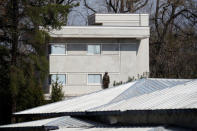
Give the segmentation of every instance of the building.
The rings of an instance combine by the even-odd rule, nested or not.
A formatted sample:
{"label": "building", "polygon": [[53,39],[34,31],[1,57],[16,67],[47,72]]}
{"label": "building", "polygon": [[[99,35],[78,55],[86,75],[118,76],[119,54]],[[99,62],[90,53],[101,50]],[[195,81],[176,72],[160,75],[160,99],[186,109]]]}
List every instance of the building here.
{"label": "building", "polygon": [[64,86],[63,90],[66,96],[77,96],[82,94],[86,94],[91,92],[101,90],[102,88],[102,78],[104,73],[108,71],[110,78],[110,86],[112,86],[114,82],[127,81],[129,77],[133,77],[137,78],[143,75],[148,75],[149,69],[149,37],[150,33],[149,24],[149,14],[96,14],[89,17],[89,26],[66,26],[59,30],[53,30],[49,33],[53,39],[50,41],[51,49],[49,57],[51,81],[55,81],[57,76]]}

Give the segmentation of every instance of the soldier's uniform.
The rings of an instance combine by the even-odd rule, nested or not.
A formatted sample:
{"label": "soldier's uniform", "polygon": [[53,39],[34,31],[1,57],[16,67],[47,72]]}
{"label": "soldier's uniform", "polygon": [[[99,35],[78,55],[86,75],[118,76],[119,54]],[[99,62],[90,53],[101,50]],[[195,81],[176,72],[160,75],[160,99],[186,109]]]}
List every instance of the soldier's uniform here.
{"label": "soldier's uniform", "polygon": [[103,88],[105,89],[109,87],[110,79],[108,73],[104,73],[106,74],[103,76]]}

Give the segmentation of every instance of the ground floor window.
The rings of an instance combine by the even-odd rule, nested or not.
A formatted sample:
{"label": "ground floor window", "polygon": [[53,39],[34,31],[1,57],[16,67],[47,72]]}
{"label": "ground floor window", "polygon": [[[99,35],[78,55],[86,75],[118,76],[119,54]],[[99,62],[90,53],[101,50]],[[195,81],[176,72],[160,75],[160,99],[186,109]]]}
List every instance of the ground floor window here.
{"label": "ground floor window", "polygon": [[88,84],[101,84],[101,74],[88,74]]}
{"label": "ground floor window", "polygon": [[55,82],[57,79],[58,83],[60,83],[64,85],[66,84],[66,75],[64,74],[52,74],[51,77],[51,83]]}

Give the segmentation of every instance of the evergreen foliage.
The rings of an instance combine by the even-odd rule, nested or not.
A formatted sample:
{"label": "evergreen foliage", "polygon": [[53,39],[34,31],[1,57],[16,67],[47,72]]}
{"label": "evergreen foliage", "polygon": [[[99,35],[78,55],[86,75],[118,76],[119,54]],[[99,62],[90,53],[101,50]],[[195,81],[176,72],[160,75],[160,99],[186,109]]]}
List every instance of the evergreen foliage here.
{"label": "evergreen foliage", "polygon": [[58,77],[56,77],[56,81],[53,81],[52,84],[51,101],[51,102],[55,102],[63,100],[64,96],[64,92],[63,94],[62,89],[63,87],[61,82],[58,82]]}
{"label": "evergreen foliage", "polygon": [[[48,72],[47,48],[48,46],[47,44],[50,38],[47,32],[51,29],[60,29],[62,25],[66,24],[66,19],[70,8],[75,5],[64,5],[56,3],[50,0],[1,0],[0,3],[0,97],[1,105],[0,120],[0,124],[4,124],[10,122],[10,117],[12,112],[14,112],[41,105],[43,104],[44,100],[42,89],[45,83]],[[44,30],[39,30],[41,26]]]}

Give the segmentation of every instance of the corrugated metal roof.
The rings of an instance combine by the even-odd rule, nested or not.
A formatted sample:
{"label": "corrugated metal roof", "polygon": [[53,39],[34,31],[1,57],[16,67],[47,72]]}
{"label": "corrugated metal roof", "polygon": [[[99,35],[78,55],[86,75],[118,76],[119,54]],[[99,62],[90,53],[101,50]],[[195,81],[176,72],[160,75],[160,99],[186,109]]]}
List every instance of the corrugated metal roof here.
{"label": "corrugated metal roof", "polygon": [[[64,116],[62,117],[53,118],[47,119],[34,121],[19,123],[6,125],[0,126],[0,130],[3,129],[9,129],[16,130],[29,127],[33,129],[34,128],[38,127],[47,129],[48,130],[53,130],[55,129],[55,131],[73,131],[80,130],[85,131],[83,130],[90,131],[102,131],[115,131],[113,130],[120,131],[129,131],[127,130],[134,131],[167,131],[167,129],[163,127],[123,127],[121,126],[119,127],[111,125],[106,125],[94,122],[71,117],[69,116]],[[51,128],[52,127],[53,127],[55,128]]]}
{"label": "corrugated metal roof", "polygon": [[[119,102],[123,100],[126,100],[133,97],[139,96],[144,94],[148,94],[157,91],[162,90],[164,89],[173,87],[177,85],[183,84],[190,81],[191,80],[179,79],[158,79],[151,78],[147,79],[143,79],[139,80],[133,85],[122,93],[116,97],[110,102],[105,105],[100,106],[102,107],[113,103]],[[94,110],[93,108],[92,110]]]}
{"label": "corrugated metal roof", "polygon": [[161,90],[167,88],[174,87],[172,86],[183,84],[189,81],[190,80],[176,79],[142,79],[140,80],[131,87],[133,88],[129,88],[124,92],[120,95],[115,98],[112,102],[116,102],[122,100],[122,99],[126,99],[137,96],[144,94],[147,94],[153,92],[157,90]]}
{"label": "corrugated metal roof", "polygon": [[53,131],[56,131],[79,131],[77,130],[84,131],[186,131],[186,129],[184,128],[174,128],[168,127],[170,128],[160,127],[119,127],[121,128],[114,127],[104,128],[100,128],[96,127],[98,128],[61,128]]}
{"label": "corrugated metal roof", "polygon": [[197,80],[194,80],[183,84],[174,86],[171,88],[166,88],[162,90],[158,90],[151,93],[145,94],[131,98],[127,99],[124,99],[118,102],[115,102],[96,109],[93,109],[93,111],[108,111],[119,110],[123,111],[128,110],[147,110],[152,109],[150,110],[159,109],[190,109],[197,108]]}
{"label": "corrugated metal roof", "polygon": [[[110,125],[106,125],[98,123],[91,121],[83,120],[75,118],[68,116],[64,116],[62,117],[53,118],[47,119],[34,121],[19,123],[6,125],[0,126],[0,130],[4,129],[4,130],[8,129],[13,130],[17,130],[29,127],[28,129],[39,128],[50,130],[61,131],[74,131],[78,130],[83,131],[121,131],[159,131],[173,131],[173,129],[168,129],[164,127],[125,127],[119,126],[121,127]],[[53,127],[55,128],[50,128]],[[178,130],[180,131],[180,129]]]}
{"label": "corrugated metal roof", "polygon": [[41,120],[32,121],[28,122],[17,123],[13,124],[3,125],[0,126],[0,130],[2,128],[7,128],[22,127],[40,127],[52,121],[54,121],[60,118],[61,117],[56,117],[58,118],[53,118]]}
{"label": "corrugated metal roof", "polygon": [[113,88],[111,88],[93,93],[86,95],[69,99],[54,103],[38,107],[23,111],[15,113],[16,114],[23,114],[42,113],[47,113],[58,112],[62,112],[79,111],[85,111],[89,109],[101,106],[101,105],[109,103],[112,100],[117,96],[126,90],[131,86],[137,82],[132,82],[127,84],[126,84]]}
{"label": "corrugated metal roof", "polygon": [[[54,130],[55,128],[55,131],[74,131],[78,130],[83,131],[121,131],[159,131],[172,131],[169,129],[167,129],[163,127],[119,127],[102,125],[103,124],[93,122],[91,121],[83,120],[75,118],[74,118],[67,116],[63,116],[65,117],[60,117],[48,119],[34,121],[19,123],[7,125],[0,126],[0,130],[2,129],[6,130],[7,129],[13,130],[17,130],[29,127],[31,127],[27,129],[33,128],[32,129],[37,127],[44,128],[48,130]],[[50,128],[51,127],[56,127],[54,128]],[[48,126],[49,128],[47,128]]]}
{"label": "corrugated metal roof", "polygon": [[52,121],[44,125],[45,126],[56,126],[60,128],[77,128],[81,127],[85,128],[86,126],[86,128],[89,127],[87,128],[94,127],[103,127],[107,125],[96,122],[86,120],[78,119],[80,118],[75,118],[68,116],[63,116],[65,117],[60,117],[59,119]]}
{"label": "corrugated metal roof", "polygon": [[62,116],[64,117],[59,117],[47,119],[34,121],[26,122],[19,123],[6,125],[0,126],[0,129],[5,128],[11,128],[28,127],[50,127],[67,128],[80,128],[84,127],[82,128],[89,127],[87,128],[94,127],[102,127],[106,126],[106,125],[98,123],[92,121],[77,119],[79,118],[75,118],[68,116]]}
{"label": "corrugated metal roof", "polygon": [[[191,99],[197,95],[192,93],[191,90],[195,93],[195,89],[189,81],[195,82],[191,80],[179,79],[156,79],[151,78],[147,79],[143,79],[128,83],[128,84],[121,85],[117,87],[111,88],[97,92],[82,96],[46,105],[27,110],[15,113],[16,115],[23,114],[35,114],[48,113],[71,112],[81,112],[88,111],[119,110],[142,109],[147,109],[180,108],[185,108],[196,107],[195,99]],[[186,100],[187,98],[191,101],[185,101],[185,107],[183,104],[178,106],[178,102]],[[162,106],[163,102],[169,103],[167,106],[167,104]],[[189,97],[186,96],[185,93],[189,95]],[[131,103],[139,104],[139,106],[134,104]],[[186,89],[185,84],[188,85]],[[170,93],[173,91],[175,94]],[[183,93],[184,97],[181,97]],[[185,83],[190,83],[189,85]],[[175,100],[175,104],[172,104],[174,102]],[[171,105],[170,102],[171,101]]]}
{"label": "corrugated metal roof", "polygon": [[138,127],[140,128],[135,127],[125,128],[121,127],[123,128],[113,127],[109,127],[111,128],[61,128],[57,130],[54,131],[79,131],[77,130],[84,131],[170,131],[172,130],[168,130],[164,128],[159,127],[153,128],[148,127],[146,128]]}

